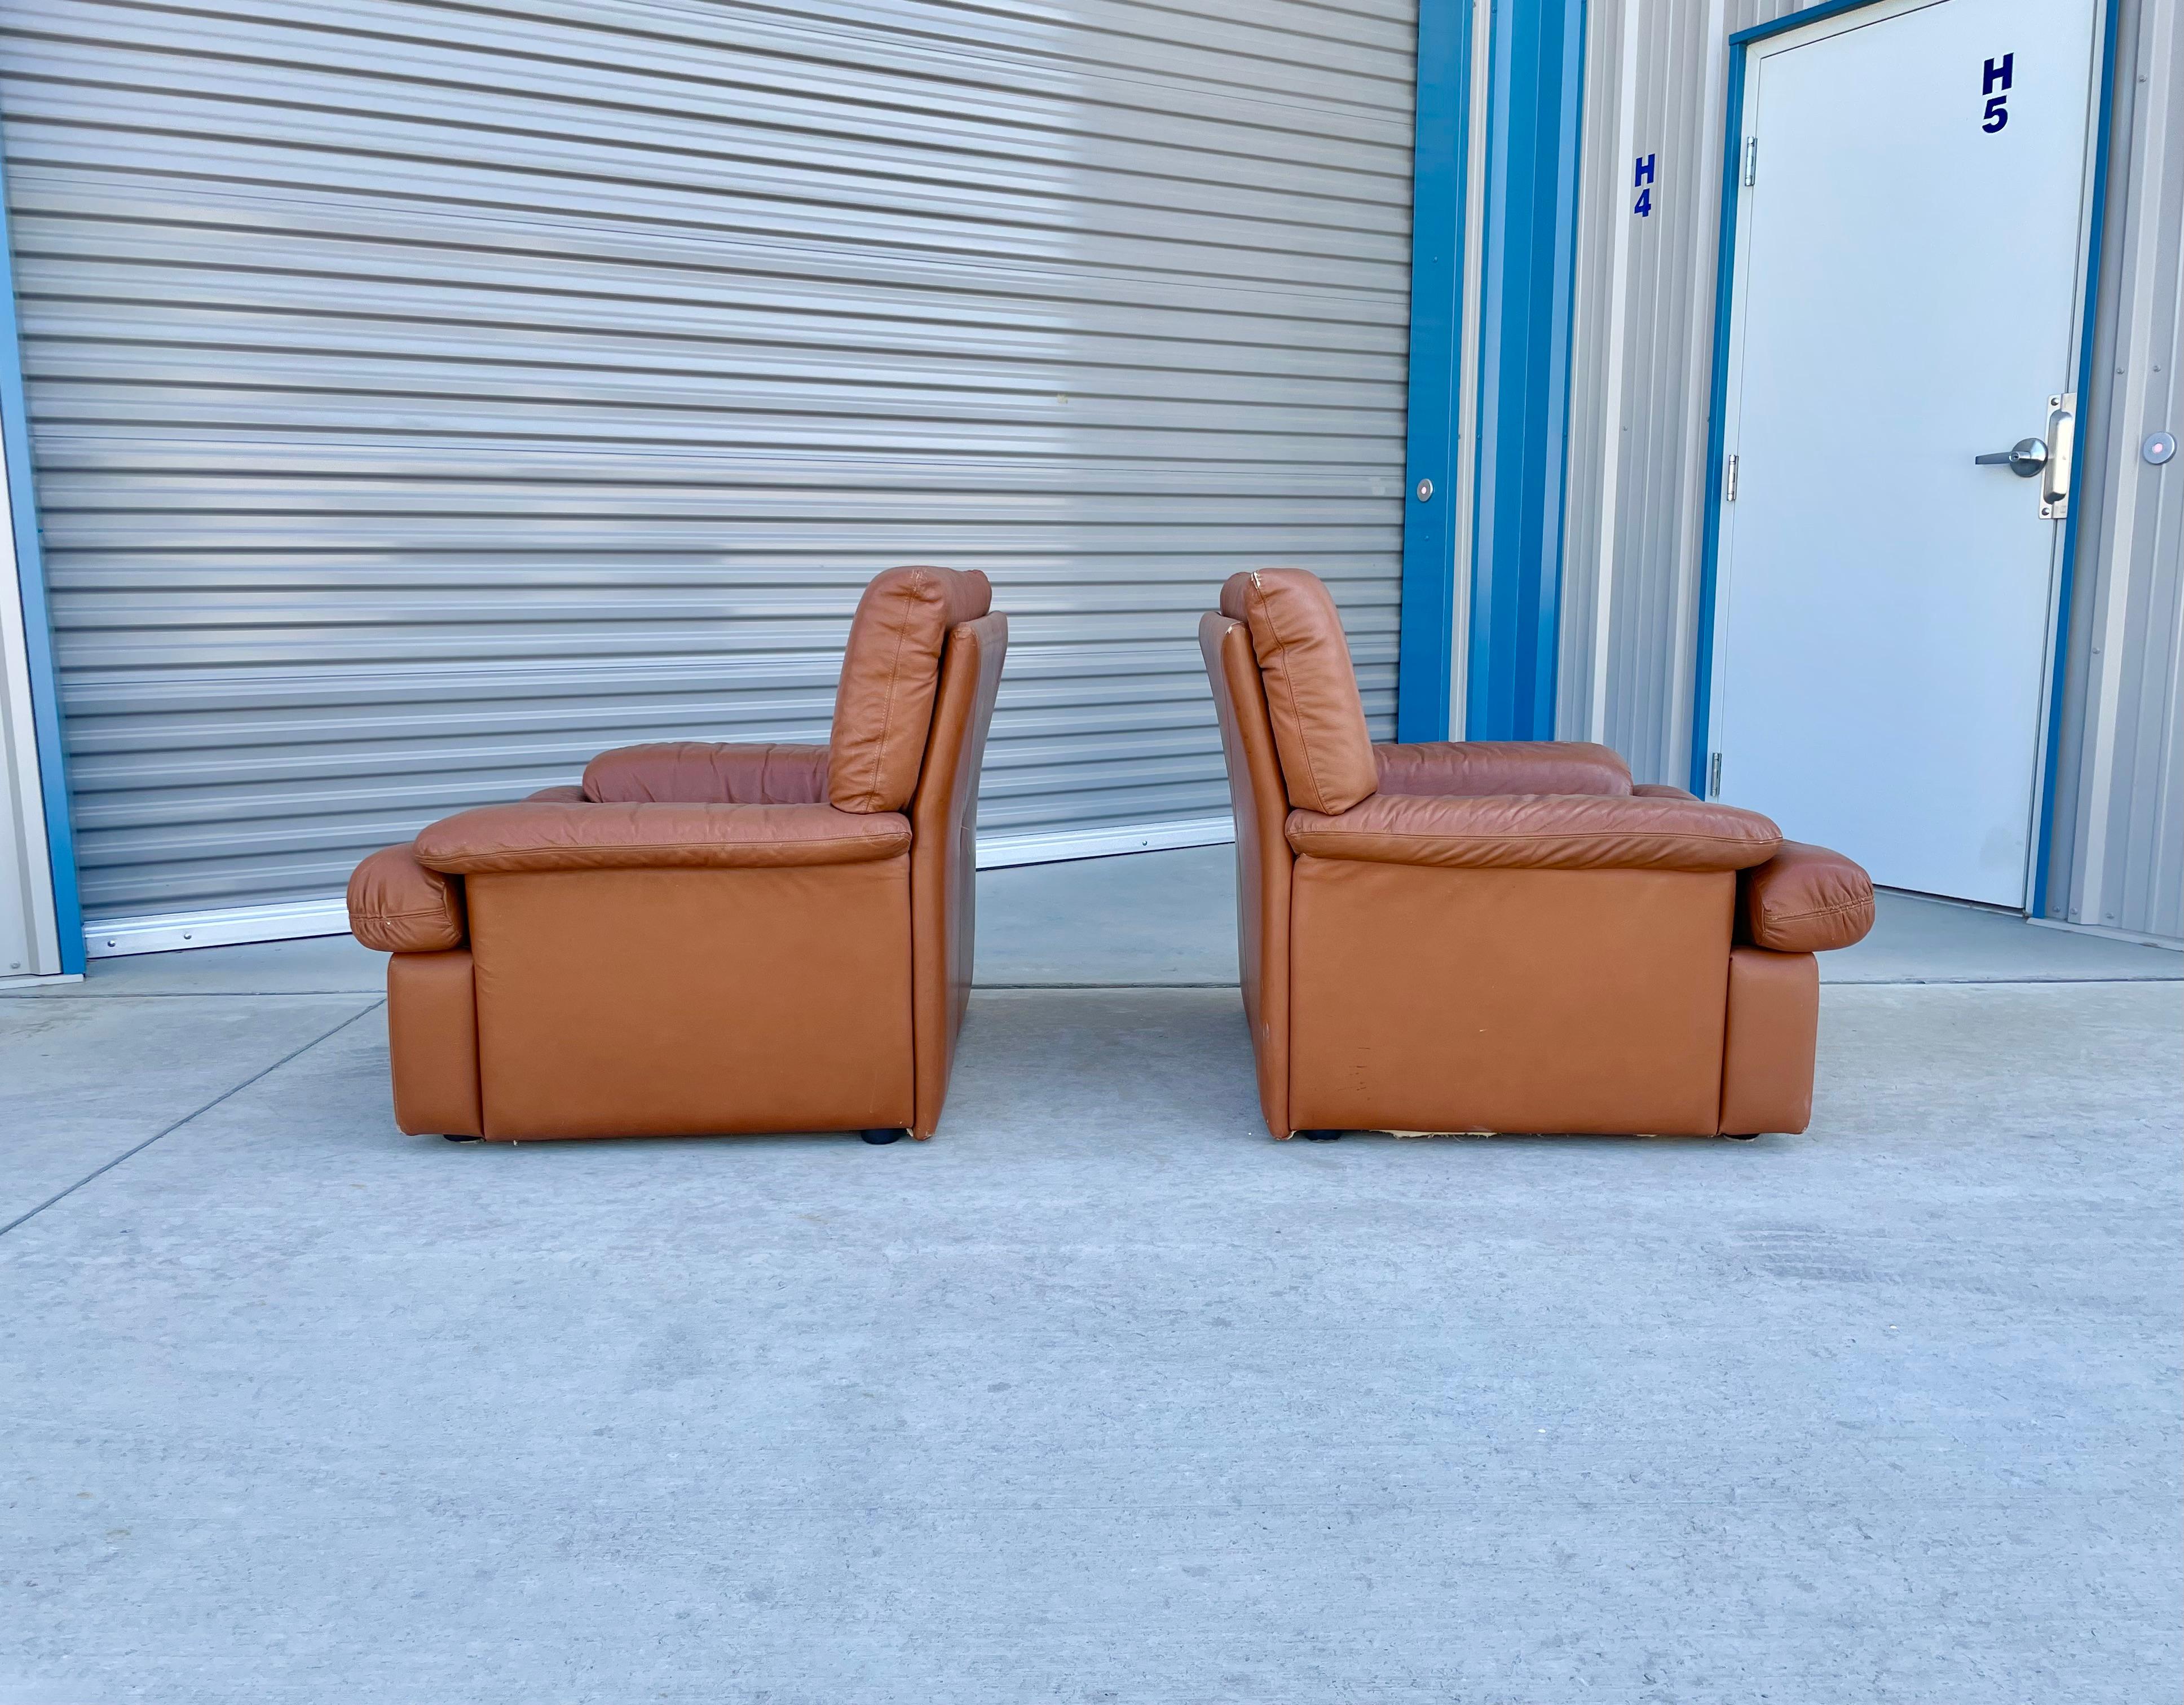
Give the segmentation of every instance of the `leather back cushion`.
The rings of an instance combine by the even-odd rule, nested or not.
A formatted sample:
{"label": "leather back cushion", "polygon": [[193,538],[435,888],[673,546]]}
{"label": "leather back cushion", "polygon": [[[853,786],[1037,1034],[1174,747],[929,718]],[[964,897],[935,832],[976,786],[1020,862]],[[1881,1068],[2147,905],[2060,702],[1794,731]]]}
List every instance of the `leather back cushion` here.
{"label": "leather back cushion", "polygon": [[1611,748],[1592,743],[1549,741],[1466,741],[1413,744],[1384,744],[1374,747],[1380,792],[1386,794],[1468,796],[1528,794],[1630,796],[1634,790],[1626,765]]}
{"label": "leather back cushion", "polygon": [[1246,623],[1262,675],[1289,801],[1298,808],[1329,814],[1342,812],[1374,794],[1379,785],[1375,757],[1338,611],[1324,585],[1308,571],[1276,567],[1237,574],[1223,584],[1221,613]]}
{"label": "leather back cushion", "polygon": [[688,802],[749,804],[816,804],[826,801],[828,752],[826,747],[783,744],[725,744],[687,741],[651,744],[612,749],[593,758],[584,772],[581,798],[595,802]]}
{"label": "leather back cushion", "polygon": [[898,811],[910,804],[922,767],[944,645],[950,628],[989,613],[991,589],[983,573],[911,566],[886,571],[873,580],[862,595],[852,625],[837,695],[829,749],[828,801],[840,810],[861,812]]}

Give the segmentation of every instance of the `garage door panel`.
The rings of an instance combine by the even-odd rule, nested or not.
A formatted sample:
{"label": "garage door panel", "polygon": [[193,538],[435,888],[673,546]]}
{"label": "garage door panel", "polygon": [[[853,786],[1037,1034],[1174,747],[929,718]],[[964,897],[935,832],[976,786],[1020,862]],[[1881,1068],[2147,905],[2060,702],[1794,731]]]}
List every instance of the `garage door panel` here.
{"label": "garage door panel", "polygon": [[651,738],[822,738],[848,616],[871,574],[905,560],[985,569],[1013,630],[982,797],[988,833],[1042,837],[1221,815],[1227,796],[1194,627],[1228,573],[1276,561],[1317,568],[1342,599],[1375,734],[1391,732],[1400,573],[1414,9],[1401,0],[1341,12],[1283,0],[1011,9],[867,0],[801,17],[788,8],[621,0],[475,8],[381,0],[254,5],[249,13],[25,0],[0,20],[0,94],[29,390],[88,910],[99,919],[329,895],[359,855],[448,811],[571,779],[593,750]]}

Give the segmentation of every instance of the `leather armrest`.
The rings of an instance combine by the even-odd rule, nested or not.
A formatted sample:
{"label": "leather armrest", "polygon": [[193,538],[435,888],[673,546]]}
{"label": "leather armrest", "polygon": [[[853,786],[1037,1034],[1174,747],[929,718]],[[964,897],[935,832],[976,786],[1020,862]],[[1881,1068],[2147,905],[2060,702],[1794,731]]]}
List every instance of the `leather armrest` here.
{"label": "leather armrest", "polygon": [[1440,866],[1582,869],[1651,868],[1704,872],[1736,870],[1765,862],[1782,844],[1778,828],[1765,816],[1734,807],[1654,799],[1593,795],[1460,797],[1424,797],[1379,794],[1336,816],[1293,810],[1287,821],[1286,837],[1297,853],[1321,858]]}
{"label": "leather armrest", "polygon": [[828,748],[823,745],[673,742],[620,748],[595,756],[583,773],[582,798],[596,802],[621,803],[659,802],[755,805],[800,805],[824,803],[827,799]]}
{"label": "leather armrest", "polygon": [[1594,743],[1543,741],[1377,744],[1373,749],[1381,792],[1410,796],[1560,795],[1627,795],[1633,791],[1627,766],[1613,749]]}
{"label": "leather armrest", "polygon": [[577,785],[561,785],[542,789],[526,796],[528,800],[564,803],[583,803],[585,796],[582,787]]}
{"label": "leather armrest", "polygon": [[398,953],[443,951],[463,946],[466,934],[466,918],[461,883],[421,863],[411,844],[387,848],[368,856],[355,868],[348,887],[348,905],[352,933],[361,944],[374,950]]}
{"label": "leather armrest", "polygon": [[570,804],[526,801],[479,808],[441,821],[420,833],[416,857],[432,870],[467,875],[538,871],[632,868],[716,868],[827,865],[883,860],[908,850],[911,839],[911,823],[901,813],[851,813],[824,805],[759,805],[664,803]]}
{"label": "leather armrest", "polygon": [[1630,791],[1634,796],[1675,800],[1697,803],[1698,796],[1687,789],[1669,784],[1634,784]]}
{"label": "leather armrest", "polygon": [[1875,923],[1875,896],[1869,873],[1850,859],[1824,847],[1785,841],[1773,858],[1741,873],[1738,886],[1737,941],[1748,944],[1786,953],[1811,953],[1849,946],[1864,938]]}

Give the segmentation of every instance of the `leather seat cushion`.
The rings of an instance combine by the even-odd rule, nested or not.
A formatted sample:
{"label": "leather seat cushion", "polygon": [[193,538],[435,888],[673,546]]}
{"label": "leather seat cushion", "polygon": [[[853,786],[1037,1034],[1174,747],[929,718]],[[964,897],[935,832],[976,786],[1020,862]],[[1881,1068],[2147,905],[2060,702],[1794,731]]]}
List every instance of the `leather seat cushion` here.
{"label": "leather seat cushion", "polygon": [[1579,869],[1660,869],[1696,872],[1737,870],[1765,862],[1781,844],[1778,828],[1765,816],[1734,807],[1666,800],[1593,795],[1425,797],[1380,794],[1337,816],[1292,811],[1286,823],[1287,839],[1297,853],[1318,858],[1439,866]]}
{"label": "leather seat cushion", "polygon": [[851,813],[824,805],[759,805],[673,803],[569,804],[526,801],[478,808],[439,822],[419,834],[416,857],[432,870],[467,874],[550,870],[655,868],[722,868],[844,864],[883,860],[907,850],[912,836],[909,820],[900,813]]}

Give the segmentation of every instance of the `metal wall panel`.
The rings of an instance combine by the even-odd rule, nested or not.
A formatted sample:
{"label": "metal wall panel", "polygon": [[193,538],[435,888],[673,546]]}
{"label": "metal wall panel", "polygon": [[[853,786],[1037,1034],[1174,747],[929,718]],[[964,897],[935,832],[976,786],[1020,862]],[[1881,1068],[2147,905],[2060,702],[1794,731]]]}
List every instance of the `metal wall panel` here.
{"label": "metal wall panel", "polygon": [[[1595,0],[1588,31],[1585,185],[1582,203],[1557,727],[1566,737],[1602,739],[1620,749],[1641,779],[1680,783],[1687,780],[1721,155],[1728,35],[1798,9],[1796,0]],[[1653,158],[1651,213],[1635,215],[1634,162]]]}
{"label": "metal wall panel", "polygon": [[985,773],[983,826],[1006,837],[1220,816],[1227,794],[1192,630],[1228,572],[1276,560],[1311,566],[1336,586],[1378,736],[1392,732],[1402,494],[1414,1],[1089,1],[1002,11],[946,0],[875,0],[825,8],[532,0],[496,10],[421,0],[254,0],[246,8],[19,0],[0,15],[0,82],[32,415],[65,697],[86,911],[98,917],[181,911],[337,892],[355,858],[449,810],[567,779],[600,747],[661,737],[824,738],[838,651],[858,588],[881,566],[923,560],[987,570],[1015,636]]}
{"label": "metal wall panel", "polygon": [[[1788,0],[1594,0],[1588,42],[1585,170],[1578,286],[1557,731],[1614,744],[1643,779],[1687,783],[1728,36],[1800,8]],[[2097,366],[2090,413],[2049,894],[2051,914],[2087,924],[2176,939],[2184,887],[2184,741],[2179,738],[2180,557],[2184,557],[2184,462],[2148,467],[2137,447],[2157,427],[2180,430],[2179,263],[2184,181],[2178,0],[2123,0]],[[1657,153],[1652,216],[1633,217],[1632,159]]]}
{"label": "metal wall panel", "polygon": [[2049,916],[2101,928],[2171,939],[2184,938],[2184,460],[2149,465],[2141,447],[2153,432],[2184,432],[2184,6],[2176,0],[2145,0],[2121,9],[2110,142],[2109,191],[2096,324],[2095,396],[2081,477],[2081,532],[2063,714],[2048,904]]}

